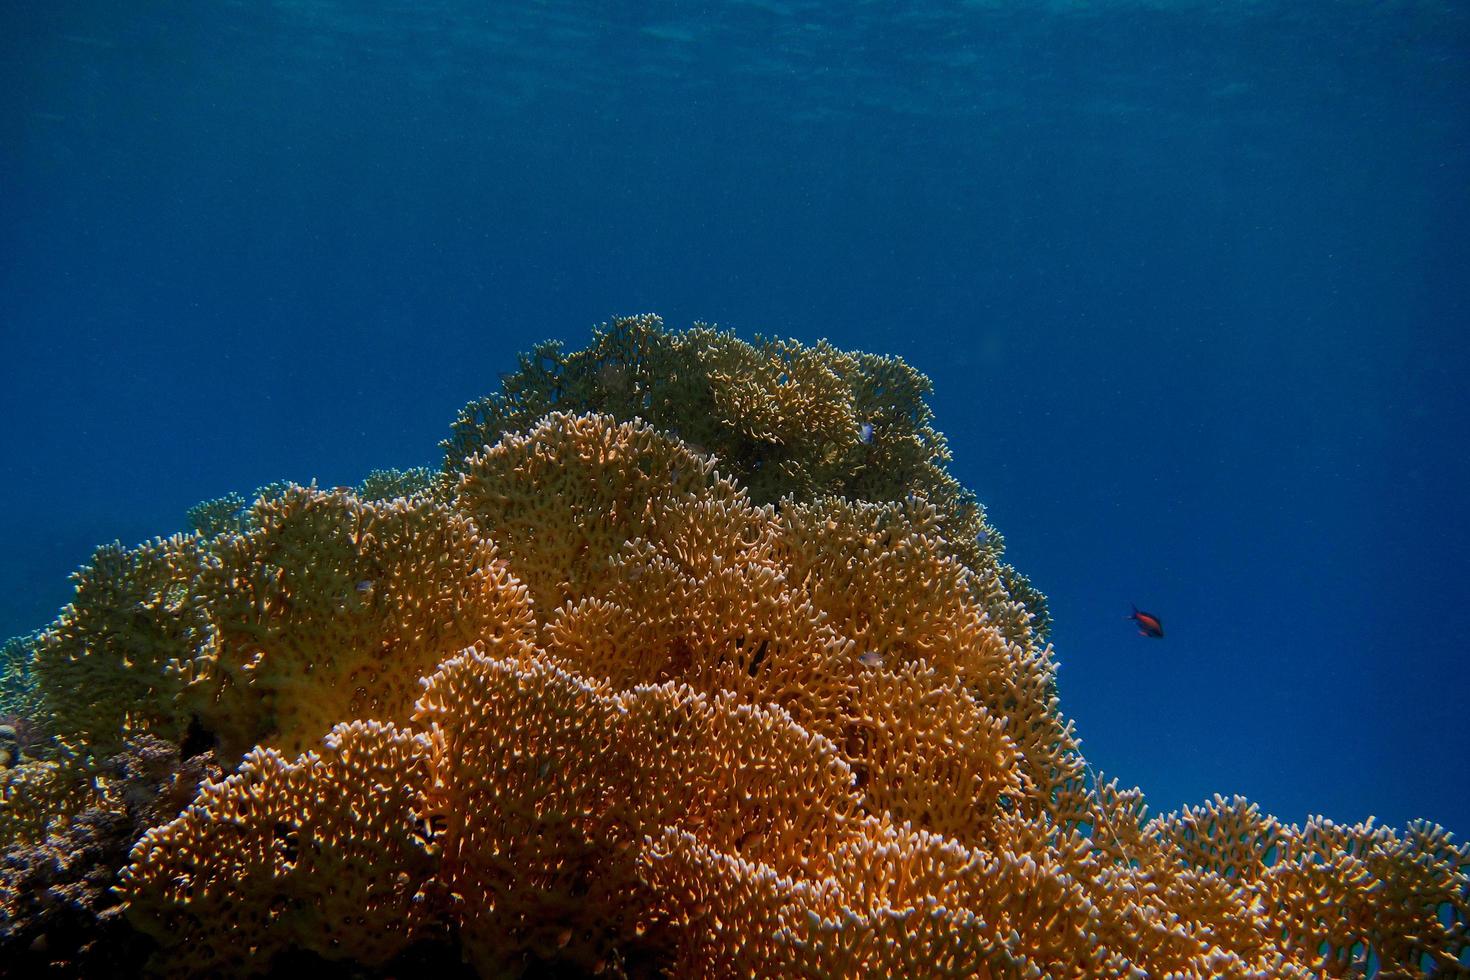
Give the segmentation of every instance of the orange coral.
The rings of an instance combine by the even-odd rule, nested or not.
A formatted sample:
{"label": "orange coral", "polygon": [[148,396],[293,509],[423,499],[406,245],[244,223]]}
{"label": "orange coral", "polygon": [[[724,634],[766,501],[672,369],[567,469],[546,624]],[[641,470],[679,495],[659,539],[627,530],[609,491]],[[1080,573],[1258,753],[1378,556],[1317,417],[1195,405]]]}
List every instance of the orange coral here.
{"label": "orange coral", "polygon": [[414,829],[415,808],[428,766],[424,738],[377,722],[359,721],[334,727],[320,749],[289,762],[271,748],[250,752],[235,775],[206,787],[175,821],[147,832],[138,842],[119,886],[134,924],[158,940],[163,950],[153,960],[154,971],[182,976],[248,975],[269,972],[272,955],[286,949],[308,949],[330,959],[346,955],[369,966],[383,963],[408,945],[423,919],[414,900],[433,860]]}
{"label": "orange coral", "polygon": [[607,418],[552,414],[525,434],[514,434],[466,459],[455,496],[458,507],[492,532],[519,575],[528,585],[543,617],[569,599],[584,596],[625,541],[643,534],[654,518],[655,498],[705,491],[731,500],[739,493],[731,483],[714,478],[714,461],[644,425],[611,426]]}
{"label": "orange coral", "polygon": [[[1467,948],[1470,849],[1432,825],[1283,827],[1245,801],[1221,799],[1150,821],[1140,792],[1091,778],[1056,698],[1055,668],[1019,586],[990,548],[957,545],[952,534],[981,520],[942,473],[943,445],[920,412],[889,434],[909,468],[896,484],[867,472],[855,424],[875,411],[921,403],[922,385],[897,364],[789,342],[748,347],[712,330],[671,337],[652,323],[619,323],[589,355],[544,351],[455,435],[464,453],[430,492],[371,502],[344,491],[278,487],[232,529],[104,555],[50,638],[50,671],[92,682],[121,671],[141,694],[137,714],[53,692],[55,715],[78,733],[146,727],[176,735],[195,718],[245,760],[175,819],[139,840],[121,886],[133,921],[163,944],[155,969],[182,974],[268,972],[275,954],[296,949],[377,968],[420,941],[452,942],[482,976],[518,976],[538,964],[625,976],[1305,977],[1362,975],[1370,955],[1388,976],[1454,971]],[[595,397],[658,417],[677,390],[710,418],[686,428],[544,409]]]}
{"label": "orange coral", "polygon": [[527,594],[468,516],[425,495],[367,502],[350,493],[287,485],[271,489],[243,516],[243,531],[162,539],[131,550],[108,545],[77,576],[77,597],[40,639],[35,672],[57,733],[80,740],[92,755],[102,757],[119,747],[131,732],[148,731],[178,741],[193,721],[219,739],[222,755],[235,761],[257,743],[296,752],[315,744],[335,722],[362,716],[406,721],[418,691],[417,678],[473,640],[498,633],[529,636],[533,623]]}
{"label": "orange coral", "polygon": [[974,584],[985,602],[1019,607],[1019,618],[991,611],[1013,642],[1032,629],[1044,637],[1049,623],[1045,597],[1012,567],[999,561],[1004,541],[986,521],[976,497],[946,471],[949,450],[925,400],[931,389],[930,380],[899,359],[837,349],[824,341],[810,347],[791,340],[742,341],[729,333],[701,325],[682,332],[668,332],[656,315],[619,318],[595,331],[590,347],[566,354],[559,343],[545,342],[520,359],[520,370],[503,378],[502,390],[466,405],[453,424],[451,438],[444,442],[446,471],[452,478],[466,470],[466,461],[512,434],[527,430],[551,412],[608,414],[621,421],[642,420],[718,458],[723,472],[747,488],[756,504],[833,495],[874,502],[893,502],[915,493],[933,501],[942,518],[944,549],[978,574]]}
{"label": "orange coral", "polygon": [[179,699],[219,739],[226,758],[237,758],[256,743],[294,753],[314,745],[338,721],[360,717],[405,722],[418,692],[418,678],[468,643],[487,636],[527,637],[533,625],[527,595],[470,517],[423,496],[377,502],[360,500],[348,491],[290,487],[254,506],[248,532],[218,538],[199,584],[218,640],[179,668],[190,680]]}
{"label": "orange coral", "polygon": [[[968,586],[973,574],[940,548],[938,510],[917,498],[894,504],[855,504],[836,498],[781,509],[760,508],[675,440],[635,423],[551,415],[525,436],[514,436],[469,460],[459,488],[459,502],[502,539],[515,571],[542,583],[540,609],[555,609],[543,634],[549,654],[577,670],[621,686],[676,678],[704,691],[731,690],[756,703],[775,703],[841,745],[883,741],[885,729],[866,724],[858,679],[873,657],[892,670],[904,663],[927,663],[937,684],[959,681],[954,710],[975,717],[954,723],[960,731],[991,730],[1010,717],[1010,740],[1026,757],[1014,790],[1004,780],[990,798],[1018,801],[1023,786],[1033,812],[1047,806],[1052,789],[1079,769],[1069,731],[1057,719],[1048,650],[1009,642],[993,627]],[[852,762],[881,781],[885,770],[854,756]]]}
{"label": "orange coral", "polygon": [[628,951],[660,917],[662,901],[637,871],[644,838],[667,827],[696,828],[702,838],[732,852],[765,856],[791,870],[819,861],[855,801],[849,790],[850,774],[829,743],[805,732],[780,710],[753,707],[726,693],[710,698],[681,685],[640,686],[616,695],[541,661],[517,664],[473,650],[445,664],[430,680],[417,718],[433,725],[437,759],[431,807],[445,814],[441,878],[447,889],[466,898],[459,924],[471,959],[487,974],[521,950],[590,968]]}

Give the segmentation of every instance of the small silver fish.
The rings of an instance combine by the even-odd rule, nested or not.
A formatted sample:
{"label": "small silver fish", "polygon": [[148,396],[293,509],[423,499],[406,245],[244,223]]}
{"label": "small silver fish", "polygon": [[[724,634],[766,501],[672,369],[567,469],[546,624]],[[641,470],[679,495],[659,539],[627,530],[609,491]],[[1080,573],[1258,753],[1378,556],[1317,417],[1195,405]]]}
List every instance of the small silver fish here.
{"label": "small silver fish", "polygon": [[886,658],[882,652],[874,650],[868,650],[860,655],[858,659],[865,667],[881,668],[884,664]]}

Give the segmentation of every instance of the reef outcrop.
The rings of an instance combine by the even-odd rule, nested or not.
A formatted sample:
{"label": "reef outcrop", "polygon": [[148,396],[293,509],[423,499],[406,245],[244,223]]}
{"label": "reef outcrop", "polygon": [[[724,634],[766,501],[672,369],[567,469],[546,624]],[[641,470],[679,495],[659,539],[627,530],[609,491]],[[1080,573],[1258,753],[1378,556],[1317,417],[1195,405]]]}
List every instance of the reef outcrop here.
{"label": "reef outcrop", "polygon": [[250,976],[308,962],[384,976],[410,963],[463,961],[475,976],[1317,977],[1462,975],[1470,939],[1470,849],[1433,824],[1283,826],[1239,797],[1149,819],[1141,792],[1089,779],[1076,734],[1059,707],[1042,597],[1010,567],[977,502],[946,473],[947,451],[923,402],[929,383],[901,361],[786,341],[743,342],[707,327],[670,333],[652,316],[608,325],[583,352],[539,346],[497,392],[460,413],[440,471],[380,471],[357,490],[282,485],[196,510],[195,533],[103,550],[77,575],[77,599],[30,645],[36,716],[55,744],[4,772],[0,826],[17,857],[0,868],[0,900],[28,957],[56,949],[36,904],[42,853],[72,844],[91,857],[68,909],[85,909],[132,969],[165,976]]}

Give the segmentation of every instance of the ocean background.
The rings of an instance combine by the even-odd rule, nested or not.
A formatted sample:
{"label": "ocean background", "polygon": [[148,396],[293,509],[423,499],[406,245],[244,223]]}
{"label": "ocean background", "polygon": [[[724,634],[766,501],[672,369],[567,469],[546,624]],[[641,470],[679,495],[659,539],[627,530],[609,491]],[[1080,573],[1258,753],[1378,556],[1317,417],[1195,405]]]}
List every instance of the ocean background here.
{"label": "ocean background", "polygon": [[[520,351],[549,336],[579,348],[611,316],[652,310],[676,328],[693,322],[901,355],[934,379],[937,426],[950,437],[956,476],[976,491],[1009,543],[1009,558],[1050,597],[1062,702],[1097,770],[1145,790],[1153,813],[1240,792],[1285,821],[1427,818],[1470,835],[1470,386],[1470,9],[1454,2],[1019,0],[470,3],[465,0],[243,0],[191,3],[6,0],[0,21],[0,637],[43,626],[69,597],[68,575],[103,541],[133,543],[182,528],[191,503],[281,479],[349,485],[375,467],[432,464],[458,407],[495,388]],[[1125,620],[1132,603],[1161,617],[1168,636],[1145,640]]]}

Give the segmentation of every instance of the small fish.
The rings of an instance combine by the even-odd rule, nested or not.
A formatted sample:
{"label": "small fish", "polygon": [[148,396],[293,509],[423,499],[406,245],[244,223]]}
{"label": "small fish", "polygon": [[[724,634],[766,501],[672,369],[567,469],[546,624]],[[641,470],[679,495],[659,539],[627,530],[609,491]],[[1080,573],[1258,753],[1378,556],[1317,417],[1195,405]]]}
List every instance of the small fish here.
{"label": "small fish", "polygon": [[1161,620],[1152,614],[1141,611],[1134,605],[1132,614],[1126,618],[1137,622],[1140,628],[1139,634],[1146,637],[1155,638],[1162,638],[1164,634]]}
{"label": "small fish", "polygon": [[862,444],[870,446],[873,442],[875,430],[873,423],[869,422],[865,422],[861,424],[859,431],[859,439]]}
{"label": "small fish", "polygon": [[374,603],[375,587],[375,581],[368,579],[356,581],[353,591],[344,597],[344,602],[348,607],[360,609]]}
{"label": "small fish", "polygon": [[882,652],[875,650],[868,650],[860,655],[858,659],[864,666],[868,667],[881,668],[885,661],[885,657]]}

